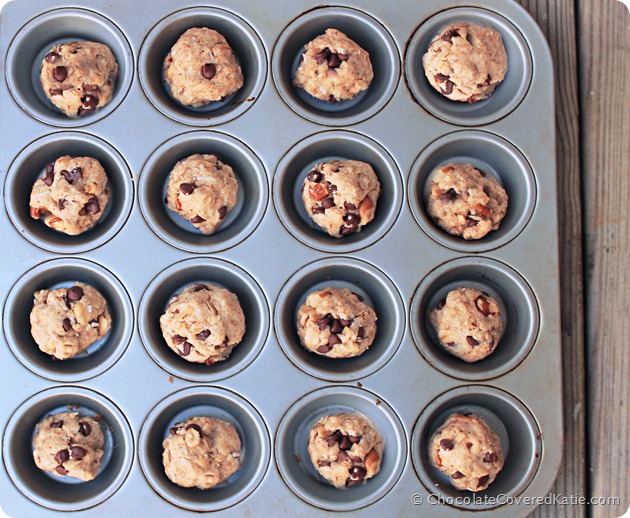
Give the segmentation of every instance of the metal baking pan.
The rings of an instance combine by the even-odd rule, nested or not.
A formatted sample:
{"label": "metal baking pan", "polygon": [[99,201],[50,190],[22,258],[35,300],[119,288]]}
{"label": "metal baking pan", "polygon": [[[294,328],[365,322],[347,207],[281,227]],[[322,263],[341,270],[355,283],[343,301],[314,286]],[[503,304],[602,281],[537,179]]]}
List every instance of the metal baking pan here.
{"label": "metal baking pan", "polygon": [[[537,25],[516,2],[400,1],[395,7],[372,0],[321,5],[302,0],[265,5],[246,0],[199,5],[177,0],[153,2],[148,10],[143,2],[77,0],[68,8],[53,0],[16,0],[3,7],[1,19],[0,227],[2,231],[0,294],[3,331],[0,335],[0,422],[2,437],[0,504],[9,516],[48,516],[60,512],[177,516],[222,509],[229,517],[251,513],[307,516],[335,510],[363,516],[471,513],[506,516],[529,514],[534,499],[546,496],[556,476],[562,452],[561,362],[553,82],[549,49]],[[171,353],[161,341],[158,318],[169,298],[185,285],[200,281],[214,282],[237,293],[248,323],[245,338],[227,361],[210,366],[189,364]],[[421,57],[430,40],[445,24],[461,19],[495,27],[503,36],[511,68],[491,99],[471,105],[449,102],[432,89],[423,76]],[[474,243],[448,236],[435,227],[423,208],[427,177],[435,165],[465,159],[497,177],[509,193],[509,211],[499,230]],[[109,211],[94,230],[74,238],[57,233],[29,217],[28,196],[45,165],[63,154],[97,157],[108,172],[112,194]],[[302,178],[314,163],[341,157],[371,162],[383,186],[375,220],[360,232],[338,241],[314,229],[298,199]],[[29,316],[34,291],[78,281],[94,285],[107,297],[114,323],[106,341],[74,360],[55,362],[38,351],[30,335]],[[192,26],[207,26],[221,31],[238,55],[246,81],[241,91],[204,109],[187,109],[169,99],[160,74],[165,54],[182,32]],[[243,467],[226,483],[209,491],[182,489],[169,482],[161,468],[161,443],[172,423],[194,414],[223,417],[236,425],[243,442]],[[50,107],[38,84],[39,64],[53,43],[91,39],[109,44],[121,68],[113,100],[105,108],[78,119],[68,119]],[[335,362],[305,352],[296,340],[295,311],[309,292],[325,285],[350,287],[374,307],[379,319],[375,344],[359,358]],[[366,414],[385,435],[382,471],[366,484],[342,492],[322,482],[306,459],[307,431],[318,417],[338,409]],[[487,491],[475,494],[457,491],[427,462],[427,439],[450,411],[476,411],[495,427],[506,452],[505,468]],[[240,183],[240,200],[218,233],[203,237],[166,210],[163,197],[166,175],[177,161],[195,152],[216,153],[233,166]],[[331,26],[344,31],[370,53],[376,76],[367,93],[337,106],[315,101],[292,88],[291,77],[304,44]],[[464,364],[442,352],[425,315],[449,289],[462,284],[478,287],[501,299],[507,328],[496,354],[477,364]],[[70,406],[85,414],[100,414],[106,425],[106,461],[94,482],[78,483],[41,473],[33,463],[31,442],[35,424],[47,414]]]}

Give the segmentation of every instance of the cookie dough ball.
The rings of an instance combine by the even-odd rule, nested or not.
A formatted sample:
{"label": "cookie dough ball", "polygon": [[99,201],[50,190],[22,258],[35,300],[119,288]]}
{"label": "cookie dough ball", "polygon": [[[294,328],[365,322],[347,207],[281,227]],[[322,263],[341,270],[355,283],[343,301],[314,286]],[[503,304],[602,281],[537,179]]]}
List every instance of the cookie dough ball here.
{"label": "cookie dough ball", "polygon": [[329,482],[337,488],[345,488],[361,484],[376,475],[380,469],[384,448],[384,444],[381,434],[367,418],[357,414],[337,414],[321,418],[313,427],[309,435],[308,451],[312,463],[316,470]]}
{"label": "cookie dough ball", "polygon": [[424,71],[429,83],[444,96],[452,100],[472,103],[487,98],[493,93],[495,88],[505,77],[508,65],[506,52],[500,34],[491,28],[463,22],[458,22],[445,27],[435,36],[423,58]]}
{"label": "cookie dough ball", "polygon": [[227,214],[236,205],[238,190],[238,183],[232,168],[228,165],[221,162],[215,155],[205,154],[195,154],[177,163],[171,172],[168,184],[166,201],[168,208],[175,212],[190,222],[203,233],[209,235],[214,233],[224,220]]}
{"label": "cookie dough ball", "polygon": [[458,489],[476,492],[484,490],[493,482],[503,467],[504,457],[499,438],[490,428],[483,419],[474,415],[463,415],[455,413],[449,416],[443,425],[435,432],[430,441],[429,448],[429,458],[432,464],[449,477],[453,486]]}
{"label": "cookie dough ball", "polygon": [[175,43],[166,57],[164,63],[164,78],[170,89],[171,96],[181,104],[192,107],[201,107],[213,101],[218,101],[234,93],[243,86],[243,75],[232,49],[224,37],[217,31],[204,27],[188,29]]}
{"label": "cookie dough ball", "polygon": [[78,235],[94,227],[102,216],[109,201],[110,192],[106,173],[98,160],[90,157],[78,157],[62,156],[52,164],[47,164],[44,176],[35,182],[32,189],[30,199],[30,216],[35,219],[43,218],[44,223],[49,227],[69,235]]}
{"label": "cookie dough ball", "polygon": [[33,455],[35,463],[39,469],[52,473],[57,476],[66,476],[75,478],[85,481],[90,481],[95,478],[100,468],[103,455],[104,436],[99,424],[94,418],[81,416],[76,412],[62,412],[54,415],[49,415],[37,424],[33,442]]}
{"label": "cookie dough ball", "polygon": [[507,194],[495,178],[469,164],[449,163],[434,170],[430,179],[430,191],[428,199],[427,209],[429,214],[439,226],[450,234],[462,237],[467,240],[482,238],[492,230],[497,230],[507,212],[508,200]]}
{"label": "cookie dough ball", "polygon": [[348,358],[358,356],[364,353],[373,342],[376,334],[376,323],[377,317],[373,309],[362,301],[361,297],[345,288],[327,288],[311,293],[298,311],[297,325],[300,341],[304,348],[311,352],[332,358]]}
{"label": "cookie dough ball", "polygon": [[314,166],[305,179],[302,189],[302,197],[305,209],[314,222],[330,235],[338,238],[358,232],[374,218],[377,203],[381,190],[380,183],[376,174],[371,166],[367,163],[355,160],[334,160]]}
{"label": "cookie dough ball", "polygon": [[207,417],[191,417],[184,423],[179,423],[170,429],[170,434],[163,442],[164,451],[162,456],[165,473],[172,482],[182,487],[195,487],[201,489],[209,489],[226,480],[240,468],[241,442],[235,427],[231,424],[220,419]]}
{"label": "cookie dough ball", "polygon": [[96,341],[106,336],[111,327],[111,317],[108,311],[106,299],[94,288],[82,283],[76,282],[72,287],[37,291],[34,295],[34,305],[30,315],[31,333],[40,350],[58,360],[64,360],[75,356],[87,348]]}
{"label": "cookie dough ball", "polygon": [[113,54],[107,45],[95,42],[84,41],[64,43],[55,46],[46,54],[40,69],[40,81],[46,96],[56,107],[69,117],[73,118],[84,115],[104,106],[111,100],[118,72],[118,65]]}
{"label": "cookie dough ball", "polygon": [[446,298],[440,301],[437,308],[432,309],[430,313],[430,320],[437,333],[441,345],[451,354],[467,362],[475,362],[483,359],[493,353],[503,333],[503,323],[498,305],[494,298],[483,292],[470,288],[459,288],[449,292]]}
{"label": "cookie dough ball", "polygon": [[183,290],[181,294],[175,295],[169,303],[164,314],[159,318],[163,336],[168,346],[181,357],[190,362],[211,364],[227,359],[236,345],[240,343],[245,332],[245,318],[237,296],[226,289],[210,284],[194,284]]}
{"label": "cookie dough ball", "polygon": [[368,52],[340,31],[330,28],[305,46],[305,51],[293,81],[293,86],[304,89],[308,93],[318,99],[331,102],[351,99],[369,87],[374,75]]}

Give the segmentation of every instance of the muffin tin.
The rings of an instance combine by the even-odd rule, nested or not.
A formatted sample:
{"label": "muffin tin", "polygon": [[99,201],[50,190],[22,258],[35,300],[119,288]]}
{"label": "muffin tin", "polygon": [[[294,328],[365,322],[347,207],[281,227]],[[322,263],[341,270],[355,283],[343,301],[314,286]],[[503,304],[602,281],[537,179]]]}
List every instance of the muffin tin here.
{"label": "muffin tin", "polygon": [[[0,335],[0,422],[2,438],[0,505],[9,516],[48,516],[56,512],[181,516],[219,509],[230,517],[250,513],[313,516],[334,510],[364,516],[471,513],[506,516],[530,514],[524,497],[545,497],[555,479],[562,452],[561,365],[553,83],[549,49],[537,25],[517,3],[480,0],[466,7],[458,0],[398,3],[396,8],[372,0],[323,6],[302,0],[263,6],[247,0],[200,6],[178,0],[154,2],[148,12],[141,2],[77,0],[69,9],[52,0],[37,3],[15,0],[1,10],[0,60],[5,78],[0,84],[0,226],[2,230],[0,293],[3,331]],[[420,61],[430,38],[443,26],[458,19],[493,26],[503,34],[510,70],[490,99],[472,105],[449,102],[432,89],[424,77]],[[228,360],[211,366],[188,364],[162,344],[158,319],[170,297],[190,283],[212,281],[237,293],[246,316],[247,334]],[[59,234],[28,216],[29,189],[50,161],[64,154],[98,157],[109,174],[112,196],[106,213],[94,230],[75,238]],[[454,160],[467,160],[497,178],[509,194],[508,214],[499,230],[478,241],[463,241],[441,232],[425,214],[426,180],[433,167]],[[316,229],[300,203],[301,180],[314,163],[337,157],[371,162],[384,189],[373,222],[360,232],[337,241]],[[38,351],[31,337],[28,317],[35,290],[70,285],[76,280],[96,286],[107,297],[114,324],[109,336],[76,359],[56,363]],[[160,74],[166,51],[187,28],[202,25],[220,30],[235,49],[246,79],[241,91],[206,108],[188,109],[170,99]],[[67,119],[51,107],[39,89],[38,66],[51,45],[75,39],[99,40],[111,46],[121,69],[111,104],[80,119]],[[178,488],[161,471],[161,442],[174,422],[196,414],[225,418],[236,426],[243,442],[243,466],[224,485],[207,491]],[[340,492],[322,482],[309,463],[305,440],[311,425],[321,416],[334,411],[357,411],[369,417],[385,436],[385,453],[380,473],[364,485]],[[307,353],[297,342],[296,310],[311,291],[326,286],[349,287],[375,308],[379,320],[375,343],[362,357],[334,361]],[[507,455],[505,468],[487,491],[475,494],[456,491],[428,461],[425,447],[432,432],[454,411],[482,414],[500,436]],[[239,182],[239,202],[215,235],[205,237],[164,207],[167,174],[178,160],[196,152],[216,153],[234,168]],[[330,26],[344,31],[370,53],[376,76],[369,90],[350,101],[333,104],[313,100],[290,85],[303,45]],[[464,284],[482,289],[498,299],[506,319],[506,332],[495,354],[478,364],[466,364],[447,355],[439,346],[426,314],[450,288]],[[46,415],[69,407],[85,415],[100,415],[107,438],[104,464],[95,481],[83,483],[42,473],[32,463],[31,444],[35,424]]]}

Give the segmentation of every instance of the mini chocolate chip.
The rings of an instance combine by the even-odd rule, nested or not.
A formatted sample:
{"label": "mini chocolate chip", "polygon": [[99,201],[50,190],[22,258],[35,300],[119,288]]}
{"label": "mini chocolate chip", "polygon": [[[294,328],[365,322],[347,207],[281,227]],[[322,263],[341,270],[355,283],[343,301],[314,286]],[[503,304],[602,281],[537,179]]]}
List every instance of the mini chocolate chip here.
{"label": "mini chocolate chip", "polygon": [[459,479],[464,477],[465,475],[462,473],[458,471],[455,471],[451,476],[452,479]]}
{"label": "mini chocolate chip", "polygon": [[68,471],[61,465],[60,465],[55,468],[55,470],[56,472],[63,476],[67,475]]}
{"label": "mini chocolate chip", "polygon": [[330,347],[327,345],[321,345],[316,349],[319,353],[324,354],[325,354],[330,351]]}
{"label": "mini chocolate chip", "polygon": [[437,308],[438,310],[442,310],[444,307],[446,303],[446,299],[444,298],[445,299],[440,299],[437,304]]}
{"label": "mini chocolate chip", "polygon": [[203,222],[206,221],[205,219],[198,215],[196,215],[189,221],[194,224],[198,224]]}
{"label": "mini chocolate chip", "polygon": [[489,478],[489,475],[485,475],[481,477],[480,477],[478,481],[478,487],[480,487],[484,485],[488,482]]}
{"label": "mini chocolate chip", "polygon": [[71,449],[72,457],[77,460],[79,460],[83,458],[87,453],[87,451],[83,448],[79,446],[72,446]]}
{"label": "mini chocolate chip", "polygon": [[447,438],[445,438],[440,441],[440,445],[443,450],[449,451],[453,449],[454,447],[454,442]]}
{"label": "mini chocolate chip", "polygon": [[343,217],[344,221],[348,227],[353,228],[357,227],[360,223],[360,218],[357,214],[351,213],[350,213]]}
{"label": "mini chocolate chip", "polygon": [[61,82],[65,81],[68,75],[66,67],[62,66],[57,66],[53,71],[53,77],[56,81]]}
{"label": "mini chocolate chip", "polygon": [[327,328],[330,324],[330,318],[331,320],[330,314],[327,314],[327,315],[316,320],[316,322],[319,328],[319,330],[323,330]]}
{"label": "mini chocolate chip", "polygon": [[498,457],[496,453],[494,452],[487,452],[484,457],[483,460],[484,462],[489,463],[495,463],[498,459]]}
{"label": "mini chocolate chip", "polygon": [[66,449],[57,452],[54,457],[55,461],[59,464],[62,464],[68,460],[69,460],[70,456],[70,452]]}
{"label": "mini chocolate chip", "polygon": [[54,421],[50,423],[50,427],[53,428],[62,428],[63,426],[64,421],[62,420],[58,420],[60,421]]}
{"label": "mini chocolate chip", "polygon": [[216,66],[211,63],[207,63],[202,66],[201,74],[202,72],[203,77],[209,80],[213,79],[213,78],[216,74]]}
{"label": "mini chocolate chip", "polygon": [[52,88],[49,90],[49,94],[52,96],[64,95],[63,94],[63,89],[59,88]]}
{"label": "mini chocolate chip", "polygon": [[361,326],[360,326],[357,332],[357,337],[361,339],[365,336],[365,331],[363,327]]}
{"label": "mini chocolate chip", "polygon": [[439,195],[439,199],[443,201],[450,201],[457,197],[457,192],[452,188],[449,189],[449,190]]}
{"label": "mini chocolate chip", "polygon": [[478,221],[474,219],[468,218],[467,217],[466,223],[466,227],[473,227],[477,225],[478,223]]}
{"label": "mini chocolate chip", "polygon": [[352,325],[353,321],[353,319],[351,318],[349,319],[339,319],[339,321],[343,327],[349,327]]}
{"label": "mini chocolate chip", "polygon": [[326,208],[317,206],[312,208],[312,213],[315,214],[323,214],[325,213],[325,209]]}
{"label": "mini chocolate chip", "polygon": [[190,355],[192,344],[186,341],[183,345],[183,350],[178,350],[178,354],[183,357]]}
{"label": "mini chocolate chip", "polygon": [[66,296],[69,301],[74,302],[81,300],[81,299],[84,295],[84,290],[79,286],[73,286],[67,290],[67,292]]}
{"label": "mini chocolate chip", "polygon": [[335,345],[342,343],[342,341],[337,334],[331,334],[329,338],[329,340],[328,344],[331,348]]}
{"label": "mini chocolate chip", "polygon": [[317,465],[318,463],[318,467],[328,467],[332,464],[331,463],[330,461],[326,461],[318,460]]}
{"label": "mini chocolate chip", "polygon": [[333,333],[339,333],[343,331],[343,327],[338,319],[333,319],[333,320],[330,326],[330,332]]}
{"label": "mini chocolate chip", "polygon": [[65,331],[67,332],[72,330],[73,329],[72,324],[69,318],[65,318],[63,321],[62,325],[64,330]]}
{"label": "mini chocolate chip", "polygon": [[205,340],[211,335],[211,331],[207,329],[203,330],[197,334],[196,333],[196,338],[199,340]]}
{"label": "mini chocolate chip", "polygon": [[184,337],[180,335],[177,334],[172,336],[172,340],[174,344],[181,344],[187,341],[187,337]]}
{"label": "mini chocolate chip", "polygon": [[65,199],[60,199],[57,204],[59,209],[62,210],[64,209],[67,203],[67,200]]}
{"label": "mini chocolate chip", "polygon": [[445,95],[449,95],[451,94],[453,90],[454,84],[452,81],[448,80],[447,82],[446,80],[445,86],[443,89],[441,88],[442,93]]}
{"label": "mini chocolate chip", "polygon": [[356,210],[356,206],[353,204],[349,202],[344,202],[344,207],[348,210]]}
{"label": "mini chocolate chip", "polygon": [[195,184],[193,183],[181,183],[179,187],[180,192],[185,195],[189,195],[193,192],[195,188]]}
{"label": "mini chocolate chip", "polygon": [[330,197],[329,197],[322,200],[321,205],[326,209],[334,207],[335,205],[334,199]]}
{"label": "mini chocolate chip", "polygon": [[185,429],[187,430],[192,429],[196,430],[200,435],[201,433],[201,428],[198,424],[192,423],[191,423],[187,425]]}
{"label": "mini chocolate chip", "polygon": [[90,424],[86,422],[80,420],[79,425],[79,430],[81,434],[87,437],[91,434],[92,428]]}
{"label": "mini chocolate chip", "polygon": [[339,442],[339,448],[342,450],[349,450],[352,446],[352,444],[349,439],[347,435],[342,435],[341,439]]}
{"label": "mini chocolate chip", "polygon": [[307,177],[308,181],[315,183],[319,183],[322,179],[323,177],[322,173],[316,170],[313,170],[308,173]]}
{"label": "mini chocolate chip", "polygon": [[97,96],[93,94],[86,94],[81,100],[83,105],[86,110],[94,110],[97,106],[99,101],[98,96]]}
{"label": "mini chocolate chip", "polygon": [[350,442],[353,444],[355,444],[359,443],[362,438],[362,435],[355,436],[349,435],[348,437]]}
{"label": "mini chocolate chip", "polygon": [[51,51],[47,53],[45,57],[45,61],[49,63],[53,63],[59,60],[62,57],[57,52]]}
{"label": "mini chocolate chip", "polygon": [[434,77],[437,83],[438,82],[445,82],[449,80],[451,76],[440,73],[437,73]]}
{"label": "mini chocolate chip", "polygon": [[341,65],[341,61],[336,53],[331,53],[331,54],[328,60],[328,64],[329,68],[337,68]]}
{"label": "mini chocolate chip", "polygon": [[459,37],[460,35],[457,29],[451,29],[447,31],[441,36],[441,39],[450,43],[451,42],[453,37]]}
{"label": "mini chocolate chip", "polygon": [[218,209],[219,216],[219,220],[222,221],[225,217],[227,213],[227,206],[224,205]]}
{"label": "mini chocolate chip", "polygon": [[471,336],[467,336],[466,339],[469,345],[473,347],[477,346],[479,345],[479,341],[478,341],[474,338]]}

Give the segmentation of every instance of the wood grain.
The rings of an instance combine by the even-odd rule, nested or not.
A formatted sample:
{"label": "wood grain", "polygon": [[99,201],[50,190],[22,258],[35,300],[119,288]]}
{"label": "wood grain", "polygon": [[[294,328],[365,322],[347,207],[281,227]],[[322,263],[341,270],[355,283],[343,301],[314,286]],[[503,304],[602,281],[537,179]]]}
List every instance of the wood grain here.
{"label": "wood grain", "polygon": [[[627,81],[630,76],[630,13],[627,7],[614,0],[579,0],[579,42],[581,70],[582,142],[585,241],[587,262],[586,267],[587,374],[590,492],[593,497],[619,497],[621,505],[591,506],[593,517],[619,517],[629,508],[630,500],[630,319],[627,312],[630,305],[630,276],[629,272],[630,230],[630,113]],[[610,85],[602,93],[602,84]]]}
{"label": "wood grain", "polygon": [[[520,0],[521,5],[534,17],[549,42],[555,70],[556,123],[558,187],[561,290],[561,302],[564,403],[564,448],[563,459],[556,482],[550,492],[560,495],[586,495],[586,454],[584,334],[582,237],[582,213],[579,142],[579,111],[576,18],[575,4],[573,0]],[[531,516],[578,517],[586,516],[586,507],[548,505],[539,506]]]}

